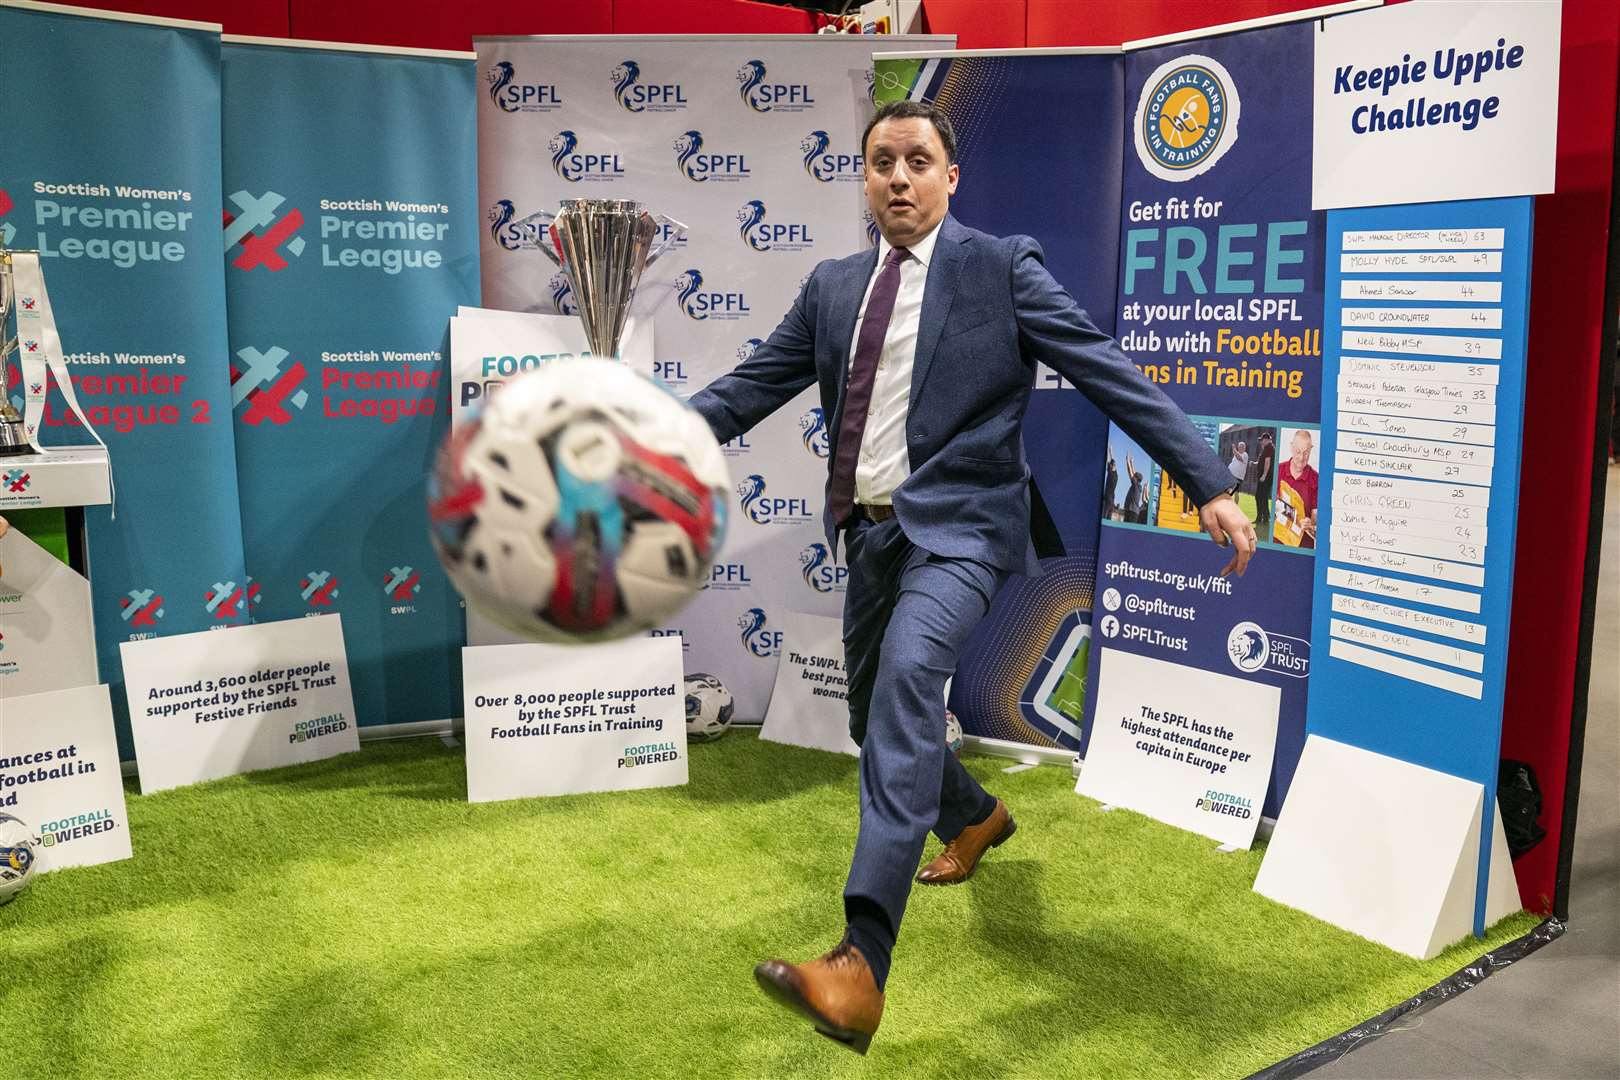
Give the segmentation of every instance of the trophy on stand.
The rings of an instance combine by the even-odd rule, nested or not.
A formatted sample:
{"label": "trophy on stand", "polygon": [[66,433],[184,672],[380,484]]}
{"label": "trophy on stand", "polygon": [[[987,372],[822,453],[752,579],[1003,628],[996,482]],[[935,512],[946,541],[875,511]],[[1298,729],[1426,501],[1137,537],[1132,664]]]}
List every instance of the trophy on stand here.
{"label": "trophy on stand", "polygon": [[18,346],[17,338],[7,330],[15,303],[11,251],[0,242],[0,457],[34,453],[26,433],[23,418],[12,404],[12,394],[9,373],[9,359]]}
{"label": "trophy on stand", "polygon": [[638,201],[608,199],[566,199],[555,215],[541,211],[515,223],[522,234],[522,246],[540,249],[567,275],[593,356],[615,359],[632,316],[632,304],[644,270],[673,247],[687,226],[664,215],[653,215]]}

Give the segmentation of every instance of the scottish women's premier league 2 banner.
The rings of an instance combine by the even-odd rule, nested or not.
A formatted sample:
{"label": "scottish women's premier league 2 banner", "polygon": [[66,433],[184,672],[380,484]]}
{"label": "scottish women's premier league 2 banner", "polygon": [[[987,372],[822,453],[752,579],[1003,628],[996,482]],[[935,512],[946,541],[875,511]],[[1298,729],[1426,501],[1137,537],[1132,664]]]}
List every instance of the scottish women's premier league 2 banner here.
{"label": "scottish women's premier league 2 banner", "polygon": [[[1114,330],[1119,209],[1124,58],[1117,49],[1026,56],[924,55],[876,61],[878,99],[928,99],[947,111],[957,135],[960,182],[951,211],[960,222],[996,235],[1027,234],[1042,244],[1046,267],[1106,333]],[[1081,744],[1102,477],[1092,463],[1102,461],[1107,422],[1079,391],[1044,366],[1036,374],[1026,416],[1025,451],[1031,475],[1034,535],[1044,574],[1031,578],[1015,574],[995,597],[990,612],[965,651],[952,686],[951,707],[970,735],[1076,750]],[[1083,123],[1053,125],[1042,120],[1052,111],[1085,118]]]}
{"label": "scottish women's premier league 2 banner", "polygon": [[[1118,427],[1110,427],[1104,464],[1093,664],[1087,700],[1094,723],[1125,727],[1135,751],[1184,769],[1204,769],[1218,789],[1221,749],[1245,723],[1276,727],[1276,753],[1265,813],[1276,813],[1303,742],[1317,515],[1323,311],[1322,216],[1311,211],[1312,23],[1305,22],[1132,52],[1125,62],[1125,127],[1117,335],[1142,370],[1188,413],[1230,472],[1236,500],[1256,530],[1261,545],[1244,577],[1219,575],[1231,553],[1209,543],[1189,494]],[[1211,699],[1199,672],[1221,676],[1221,691]]]}
{"label": "scottish women's premier league 2 banner", "polygon": [[[220,229],[220,38],[211,27],[0,7],[0,71],[5,79],[0,124],[0,235],[12,249],[37,248],[70,379],[86,418],[109,447],[117,505],[86,511],[101,679],[112,685],[122,756],[131,757],[119,646],[123,641],[246,624],[256,587],[245,574],[233,447]],[[48,446],[91,443],[93,438],[55,390],[46,399],[41,440]]]}
{"label": "scottish women's premier league 2 banner", "polygon": [[234,410],[247,561],[256,583],[254,618],[260,622],[340,612],[360,725],[432,722],[459,715],[463,612],[429,543],[422,482],[449,420],[447,327],[458,306],[478,304],[473,63],[459,54],[425,55],[228,41],[224,47],[224,268],[230,319],[230,407]]}

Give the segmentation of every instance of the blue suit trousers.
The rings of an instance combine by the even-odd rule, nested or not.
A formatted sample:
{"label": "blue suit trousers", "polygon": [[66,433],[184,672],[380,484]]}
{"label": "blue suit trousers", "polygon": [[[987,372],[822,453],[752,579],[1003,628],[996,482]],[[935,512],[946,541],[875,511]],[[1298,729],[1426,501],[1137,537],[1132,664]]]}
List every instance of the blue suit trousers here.
{"label": "blue suit trousers", "polygon": [[944,688],[966,643],[1008,574],[980,561],[932,554],[908,541],[897,517],[878,524],[859,516],[845,531],[845,548],[849,567],[843,625],[852,739],[860,746],[860,825],[845,898],[863,897],[881,906],[897,934],[928,832],[948,843],[964,829],[986,798],[984,790],[945,747]]}

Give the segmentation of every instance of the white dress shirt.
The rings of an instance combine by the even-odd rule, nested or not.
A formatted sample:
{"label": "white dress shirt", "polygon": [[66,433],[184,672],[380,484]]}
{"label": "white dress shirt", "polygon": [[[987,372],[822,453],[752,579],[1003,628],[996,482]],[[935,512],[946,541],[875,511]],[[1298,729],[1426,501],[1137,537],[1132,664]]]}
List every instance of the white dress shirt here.
{"label": "white dress shirt", "polygon": [[[911,247],[900,267],[900,284],[878,364],[856,472],[855,501],[870,505],[891,505],[893,491],[910,476],[906,426],[916,345],[927,272],[939,230],[939,225]],[[851,366],[872,288],[893,245],[880,236],[877,264],[866,288],[850,345]]]}

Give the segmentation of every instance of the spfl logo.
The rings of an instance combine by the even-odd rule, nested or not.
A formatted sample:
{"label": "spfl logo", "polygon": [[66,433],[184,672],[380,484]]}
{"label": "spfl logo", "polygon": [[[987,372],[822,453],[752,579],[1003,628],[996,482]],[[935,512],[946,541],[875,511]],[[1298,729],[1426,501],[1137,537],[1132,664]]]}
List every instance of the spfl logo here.
{"label": "spfl logo", "polygon": [[273,346],[263,352],[249,345],[236,352],[237,361],[229,365],[233,409],[240,414],[242,422],[250,426],[257,426],[267,420],[276,425],[285,425],[293,418],[287,407],[302,410],[308,402],[308,393],[300,387],[307,373],[301,362],[296,360],[284,367],[290,355],[285,349]]}
{"label": "spfl logo", "polygon": [[491,100],[501,111],[509,113],[524,112],[547,112],[562,107],[556,84],[525,84],[517,82],[514,66],[510,61],[500,61],[493,65],[486,76]]}
{"label": "spfl logo", "polygon": [[827,544],[815,542],[809,545],[800,553],[799,560],[804,581],[814,592],[826,594],[845,591],[848,572],[847,567],[836,565],[831,558]]}
{"label": "spfl logo", "polygon": [[16,468],[4,471],[0,476],[0,487],[6,494],[23,494],[31,487],[32,478],[29,472],[21,468]]}
{"label": "spfl logo", "polygon": [[808,500],[802,497],[782,497],[767,495],[767,483],[763,475],[755,473],[750,475],[736,485],[742,511],[750,521],[760,525],[793,525],[807,523],[812,519]]}
{"label": "spfl logo", "polygon": [[1266,631],[1254,622],[1247,621],[1236,624],[1229,634],[1227,645],[1228,656],[1235,667],[1244,672],[1255,672],[1264,667],[1269,656],[1270,644]]}
{"label": "spfl logo", "polygon": [[744,293],[704,289],[704,277],[698,269],[692,268],[684,272],[674,283],[680,308],[691,319],[701,321],[710,319],[721,320],[736,320],[749,316],[750,312]]}
{"label": "spfl logo", "polygon": [[868,208],[863,210],[863,225],[867,241],[871,246],[875,247],[879,246],[880,232],[871,210]]}
{"label": "spfl logo", "polygon": [[224,232],[224,248],[228,252],[239,244],[242,250],[230,262],[235,266],[246,271],[262,266],[276,273],[289,265],[281,253],[282,249],[294,257],[301,255],[305,245],[304,238],[292,235],[305,223],[299,208],[292,208],[278,218],[277,212],[286,200],[282,195],[269,190],[260,196],[254,196],[244,190],[231,194],[230,201],[238,207],[234,214],[228,209],[223,212]]}
{"label": "spfl logo", "polygon": [[339,595],[338,580],[330,571],[310,571],[299,582],[301,598],[312,608],[331,607]]}
{"label": "spfl logo", "polygon": [[749,608],[738,620],[741,641],[746,650],[755,657],[764,658],[778,656],[782,638],[782,631],[767,629],[767,616],[762,608]]}
{"label": "spfl logo", "polygon": [[741,101],[755,112],[798,112],[812,109],[815,103],[809,85],[767,82],[767,68],[762,60],[753,59],[744,63],[737,72]]}
{"label": "spfl logo", "polygon": [[823,408],[818,406],[810,409],[799,418],[799,423],[803,445],[815,458],[826,459],[829,455],[829,436]]}
{"label": "spfl logo", "polygon": [[678,84],[642,83],[640,63],[633,60],[624,60],[613,68],[610,74],[616,99],[622,108],[631,113],[652,112],[670,112],[687,108],[687,104],[682,86]]}
{"label": "spfl logo", "polygon": [[864,160],[861,154],[838,154],[830,152],[831,137],[825,130],[814,130],[801,140],[800,147],[806,172],[817,181],[825,183],[838,182],[857,182],[864,180]]}
{"label": "spfl logo", "polygon": [[1210,170],[1237,140],[1240,102],[1232,77],[1220,63],[1208,57],[1190,53],[1161,65],[1144,84],[1135,115],[1134,138],[1139,160],[1149,172],[1163,180],[1178,182],[1192,179]]}
{"label": "spfl logo", "polygon": [[705,140],[701,132],[695,129],[684,132],[672,143],[676,154],[676,167],[683,176],[695,182],[737,182],[750,177],[751,173],[744,154],[721,154],[704,152]]}
{"label": "spfl logo", "polygon": [[157,623],[166,613],[163,598],[150,589],[135,589],[129,591],[120,601],[121,619],[133,627],[155,627]]}
{"label": "spfl logo", "polygon": [[808,224],[798,223],[774,223],[766,221],[769,212],[761,199],[748,201],[737,213],[740,237],[750,249],[760,252],[797,252],[813,247],[814,241]]}
{"label": "spfl logo", "polygon": [[573,295],[571,283],[566,273],[559,271],[550,278],[547,286],[551,297],[552,303],[557,312],[562,315],[578,315],[578,308]]}
{"label": "spfl logo", "polygon": [[[511,200],[501,199],[489,210],[488,217],[491,236],[502,249],[513,251],[518,250],[523,246],[524,228],[513,221],[516,215],[514,204]],[[546,227],[542,225],[539,241],[544,244],[547,240]]]}
{"label": "spfl logo", "polygon": [[751,588],[753,584],[746,565],[740,562],[715,563],[711,568],[708,580],[702,588],[718,591],[734,591]]}
{"label": "spfl logo", "polygon": [[751,359],[759,346],[763,344],[763,340],[758,338],[749,338],[735,351],[739,363],[744,363]]}
{"label": "spfl logo", "polygon": [[564,129],[551,139],[548,146],[552,154],[552,164],[556,173],[565,180],[572,183],[584,181],[612,181],[622,177],[624,170],[618,154],[598,154],[578,153],[579,139],[574,131]]}

